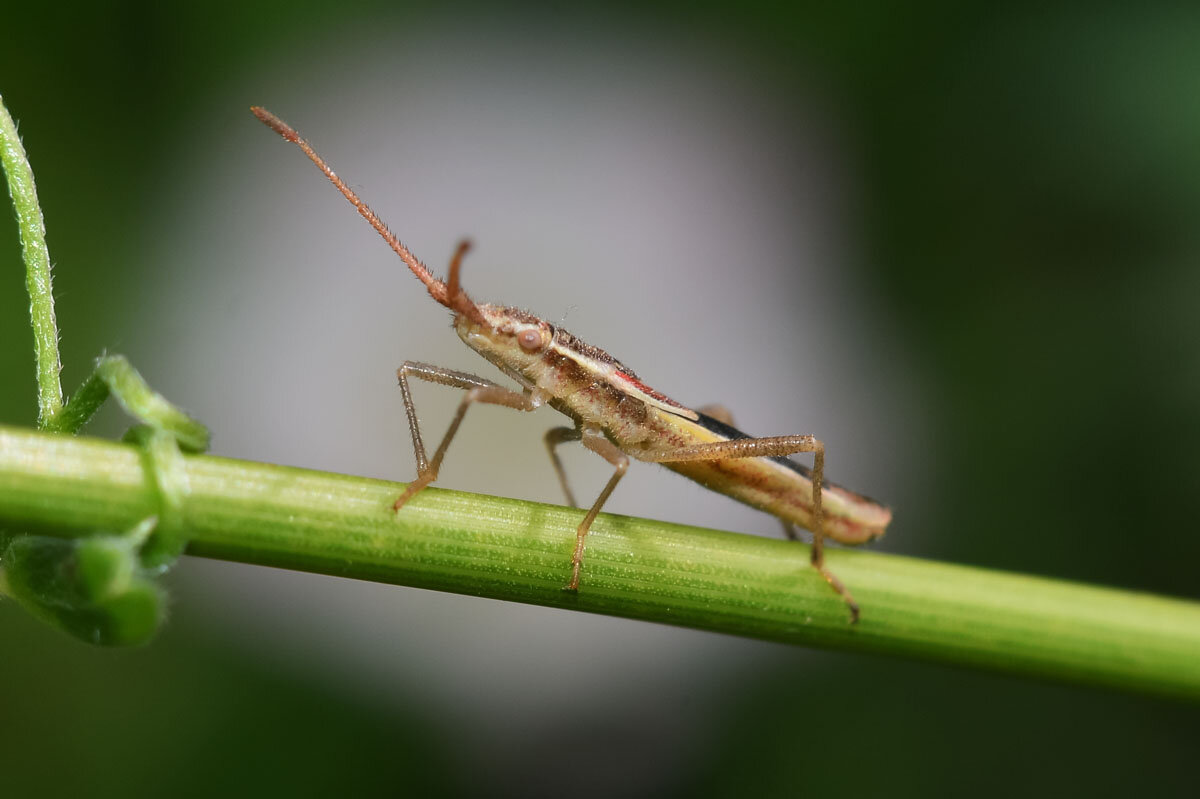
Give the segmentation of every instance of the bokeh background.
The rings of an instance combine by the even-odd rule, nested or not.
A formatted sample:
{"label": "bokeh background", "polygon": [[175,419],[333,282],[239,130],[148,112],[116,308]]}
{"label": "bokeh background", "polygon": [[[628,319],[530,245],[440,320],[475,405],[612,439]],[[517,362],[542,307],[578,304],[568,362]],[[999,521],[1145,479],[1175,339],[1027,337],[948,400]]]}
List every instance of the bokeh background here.
{"label": "bokeh background", "polygon": [[[393,368],[408,358],[492,374],[446,327],[447,318],[304,158],[253,120],[247,106],[262,103],[296,125],[428,263],[441,267],[462,234],[475,238],[464,281],[477,298],[526,306],[614,353],[658,388],[687,403],[723,402],[750,433],[816,432],[827,442],[831,477],[892,503],[897,520],[880,550],[1199,598],[1195,452],[1200,451],[1200,9],[1086,4],[1017,11],[941,2],[816,9],[772,3],[619,3],[553,12],[532,4],[210,3],[26,4],[5,9],[0,35],[0,93],[22,128],[47,218],[68,392],[102,351],[126,353],[156,388],[212,426],[216,454],[405,480],[414,472]],[[174,617],[154,644],[132,652],[89,649],[0,604],[0,779],[4,796],[212,794],[234,792],[549,796],[901,795],[1182,794],[1193,791],[1200,714],[1169,702],[881,658],[818,652],[674,628],[187,558],[170,577]],[[442,486],[558,502],[539,436],[558,417],[473,410],[443,470]],[[0,423],[33,423],[32,349],[15,224],[0,216]],[[622,482],[609,510],[775,536],[776,522],[645,465]],[[582,450],[565,456],[579,494],[599,490],[608,468]],[[434,387],[417,396],[429,435],[438,436],[455,398]],[[109,409],[90,432],[117,436],[126,422]]]}

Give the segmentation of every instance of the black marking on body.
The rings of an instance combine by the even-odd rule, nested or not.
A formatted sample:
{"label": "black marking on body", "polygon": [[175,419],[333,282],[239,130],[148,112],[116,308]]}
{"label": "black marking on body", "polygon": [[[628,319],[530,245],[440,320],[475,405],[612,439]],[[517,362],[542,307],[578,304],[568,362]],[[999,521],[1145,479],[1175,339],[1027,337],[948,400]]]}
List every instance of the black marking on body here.
{"label": "black marking on body", "polygon": [[[755,438],[729,425],[703,413],[697,412],[699,425],[710,431],[728,440],[742,440]],[[768,459],[780,464],[799,474],[810,481],[813,475],[811,469],[796,462],[785,456],[769,456]],[[833,484],[826,483],[827,488]]]}
{"label": "black marking on body", "polygon": [[[745,434],[737,428],[697,411],[696,415],[701,417],[696,423],[711,433],[715,433],[733,441],[748,438],[755,438],[754,435]],[[882,502],[852,490],[829,480],[822,481],[823,491],[833,490],[846,494],[852,499],[884,507]],[[807,480],[812,480],[812,470],[802,463],[798,463],[785,455],[774,455],[766,458],[790,469]]]}
{"label": "black marking on body", "polygon": [[[755,438],[725,423],[704,414],[697,412],[699,418],[697,423],[706,429],[729,440],[738,440]],[[869,497],[827,480],[823,480],[823,486],[824,490],[835,490],[842,493],[855,500],[885,507],[881,503]],[[805,466],[792,460],[786,456],[771,456],[767,458],[789,469],[811,481],[812,477],[812,470]]]}

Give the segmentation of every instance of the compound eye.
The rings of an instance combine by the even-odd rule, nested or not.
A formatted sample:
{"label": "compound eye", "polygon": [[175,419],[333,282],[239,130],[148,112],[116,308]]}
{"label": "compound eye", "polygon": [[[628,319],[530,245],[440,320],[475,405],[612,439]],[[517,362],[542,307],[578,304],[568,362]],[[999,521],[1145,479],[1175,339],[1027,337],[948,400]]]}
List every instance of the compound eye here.
{"label": "compound eye", "polygon": [[533,329],[526,329],[519,333],[517,337],[518,343],[521,348],[528,352],[535,352],[541,349],[543,345],[542,336],[539,330]]}

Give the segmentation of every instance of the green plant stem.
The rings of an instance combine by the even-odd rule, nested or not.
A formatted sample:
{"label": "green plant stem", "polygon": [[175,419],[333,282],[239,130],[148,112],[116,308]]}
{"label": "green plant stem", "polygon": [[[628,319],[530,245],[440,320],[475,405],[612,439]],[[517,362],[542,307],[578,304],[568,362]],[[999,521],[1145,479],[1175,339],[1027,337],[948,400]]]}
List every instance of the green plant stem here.
{"label": "green plant stem", "polygon": [[[390,506],[403,487],[395,483],[205,456],[182,456],[181,476],[187,488],[177,510],[189,554],[635,618],[790,643],[908,655],[1011,672],[1200,699],[1200,603],[868,552],[841,550],[829,552],[829,564],[853,589],[864,610],[860,624],[849,626],[845,606],[807,565],[808,547],[796,543],[603,514],[589,535],[581,591],[564,592],[580,510],[429,488],[396,515]],[[159,512],[143,456],[134,446],[0,426],[0,523],[62,536],[83,536],[97,529],[124,530]]]}
{"label": "green plant stem", "polygon": [[50,259],[45,239],[45,230],[33,175],[14,122],[0,98],[0,157],[17,217],[26,270],[26,280],[35,341],[39,413],[39,426],[46,426],[56,417],[63,405],[63,396],[60,379],[61,364],[58,348],[58,333],[55,318]]}

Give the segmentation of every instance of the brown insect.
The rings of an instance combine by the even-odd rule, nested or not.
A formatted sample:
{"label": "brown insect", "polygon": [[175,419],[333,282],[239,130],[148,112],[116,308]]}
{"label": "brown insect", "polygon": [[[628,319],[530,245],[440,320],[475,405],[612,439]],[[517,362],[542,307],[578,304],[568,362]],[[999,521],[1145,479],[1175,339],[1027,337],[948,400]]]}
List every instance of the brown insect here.
{"label": "brown insect", "polygon": [[[824,444],[810,434],[754,438],[734,428],[726,411],[717,409],[693,410],[650,388],[632,371],[603,350],[583,342],[563,329],[516,308],[474,302],[461,287],[459,276],[469,242],[461,242],[452,258],[447,281],[438,280],[390,231],[293,128],[263,108],[252,107],[253,114],[285,139],[298,145],[402,259],[436,301],[454,313],[454,328],[463,341],[521,386],[517,391],[474,375],[409,360],[398,369],[398,376],[415,452],[418,474],[393,505],[396,511],[437,478],[439,468],[469,406],[484,402],[528,412],[547,404],[570,418],[574,425],[548,430],[544,440],[570,506],[577,507],[555,448],[562,443],[578,441],[613,465],[615,471],[578,526],[568,591],[579,589],[586,536],[599,512],[628,468],[630,458],[661,464],[713,490],[780,518],[789,538],[797,540],[794,524],[814,532],[810,563],[849,606],[852,623],[859,619],[859,607],[846,587],[824,564],[824,537],[846,544],[861,544],[884,534],[892,512],[877,502],[824,480]],[[410,377],[465,390],[457,412],[432,458],[427,457],[409,387]],[[810,469],[787,458],[790,454],[813,452],[814,464]]]}

